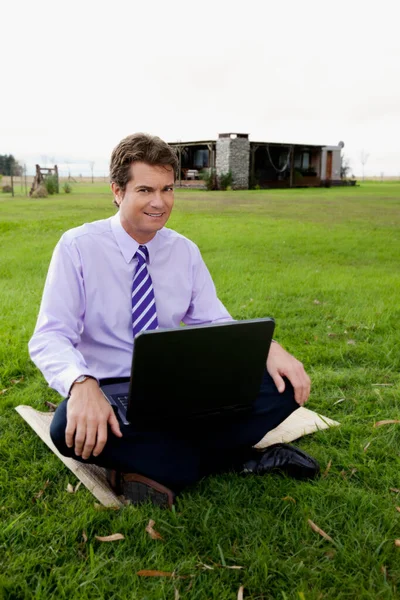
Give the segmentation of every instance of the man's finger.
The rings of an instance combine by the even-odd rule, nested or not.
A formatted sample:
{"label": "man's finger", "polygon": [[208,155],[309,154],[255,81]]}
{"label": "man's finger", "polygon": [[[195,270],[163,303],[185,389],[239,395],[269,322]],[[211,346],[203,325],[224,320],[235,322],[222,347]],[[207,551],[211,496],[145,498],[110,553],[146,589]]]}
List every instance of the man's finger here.
{"label": "man's finger", "polygon": [[294,388],[294,394],[296,402],[301,406],[303,405],[304,399],[304,387],[303,382],[301,378],[295,378],[297,379],[293,379],[292,384]]}
{"label": "man's finger", "polygon": [[300,381],[299,385],[301,388],[301,393],[300,402],[302,406],[306,403],[309,396],[310,390],[310,386],[311,382],[310,379],[304,370],[301,366],[301,371],[299,375],[299,379]]}
{"label": "man's finger", "polygon": [[102,451],[103,450],[107,440],[107,422],[101,422],[98,427],[97,432],[97,437],[96,444],[94,448],[92,453],[94,457],[98,456]]}
{"label": "man's finger", "polygon": [[77,422],[76,424],[76,419],[72,417],[68,417],[67,420],[67,425],[65,433],[65,439],[67,447],[72,448],[74,444],[74,435],[76,430]]}
{"label": "man's finger", "polygon": [[83,447],[85,442],[86,434],[86,421],[84,421],[80,420],[77,425],[75,436],[75,444],[74,451],[77,456],[81,456]]}
{"label": "man's finger", "polygon": [[295,400],[302,406],[306,403],[309,394],[310,388],[310,379],[304,369],[302,363],[298,362],[295,371],[291,380],[293,386],[295,390]]}
{"label": "man's finger", "polygon": [[98,428],[96,423],[88,423],[87,426],[86,433],[85,442],[82,453],[82,458],[85,460],[89,458],[96,443],[96,437]]}
{"label": "man's finger", "polygon": [[297,375],[293,374],[289,375],[291,376],[288,375],[288,379],[289,379],[293,387],[294,391],[294,397],[296,402],[300,405],[302,405],[304,401],[303,399],[304,397],[304,387],[302,378]]}
{"label": "man's finger", "polygon": [[118,437],[122,437],[122,432],[121,432],[119,423],[113,410],[111,410],[109,415],[108,422],[110,425],[111,430],[115,436],[116,435]]}
{"label": "man's finger", "polygon": [[300,389],[301,390],[299,393],[299,398],[298,403],[301,405],[299,406],[304,406],[304,405],[306,401],[306,389],[303,385]]}
{"label": "man's finger", "polygon": [[285,382],[278,372],[277,372],[273,375],[271,375],[274,382],[277,388],[280,393],[283,393],[285,389]]}

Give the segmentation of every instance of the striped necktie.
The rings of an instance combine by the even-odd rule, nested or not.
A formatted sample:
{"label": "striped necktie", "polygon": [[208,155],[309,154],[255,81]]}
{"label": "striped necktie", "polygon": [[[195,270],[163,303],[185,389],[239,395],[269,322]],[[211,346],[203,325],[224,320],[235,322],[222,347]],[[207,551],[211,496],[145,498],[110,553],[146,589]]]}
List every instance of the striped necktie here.
{"label": "striped necktie", "polygon": [[133,338],[138,333],[143,330],[158,328],[158,321],[156,311],[154,292],[151,278],[147,268],[148,251],[147,247],[143,245],[139,245],[138,249],[135,255],[138,261],[136,270],[133,281],[132,290],[132,314]]}

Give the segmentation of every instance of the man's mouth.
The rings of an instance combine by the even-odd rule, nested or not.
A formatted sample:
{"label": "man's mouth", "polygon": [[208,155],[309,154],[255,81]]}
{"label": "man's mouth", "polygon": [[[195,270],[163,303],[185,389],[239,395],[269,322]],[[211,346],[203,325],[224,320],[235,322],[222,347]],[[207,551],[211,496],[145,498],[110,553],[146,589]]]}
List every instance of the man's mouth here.
{"label": "man's mouth", "polygon": [[154,218],[160,217],[165,213],[149,213],[145,212],[146,215],[151,217]]}

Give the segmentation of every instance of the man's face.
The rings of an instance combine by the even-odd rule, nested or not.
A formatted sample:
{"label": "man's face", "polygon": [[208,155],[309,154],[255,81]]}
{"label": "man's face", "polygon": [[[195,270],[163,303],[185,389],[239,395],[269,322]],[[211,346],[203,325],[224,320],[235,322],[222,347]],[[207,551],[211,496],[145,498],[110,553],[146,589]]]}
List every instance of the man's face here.
{"label": "man's face", "polygon": [[153,238],[158,230],[165,225],[170,215],[174,201],[174,172],[172,166],[153,166],[143,162],[133,162],[130,168],[131,177],[124,192],[113,182],[112,189],[115,199],[119,205],[121,223],[128,234],[141,244],[145,244]]}

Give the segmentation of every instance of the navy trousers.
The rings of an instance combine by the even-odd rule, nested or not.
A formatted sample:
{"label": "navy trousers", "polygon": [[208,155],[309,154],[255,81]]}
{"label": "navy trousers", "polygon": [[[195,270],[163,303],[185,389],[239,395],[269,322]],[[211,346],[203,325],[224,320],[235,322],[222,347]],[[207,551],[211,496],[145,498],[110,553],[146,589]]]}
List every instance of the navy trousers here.
{"label": "navy trousers", "polygon": [[286,387],[284,393],[279,393],[271,377],[265,370],[261,387],[251,411],[238,417],[200,421],[195,425],[180,423],[167,431],[157,430],[138,430],[133,423],[127,426],[119,422],[123,438],[116,438],[109,428],[107,442],[101,454],[96,457],[91,456],[87,461],[75,455],[73,448],[67,448],[65,441],[67,399],[57,407],[51,426],[50,433],[53,442],[61,454],[83,462],[92,463],[100,466],[125,472],[135,472],[155,480],[177,492],[208,475],[235,470],[240,470],[243,463],[254,455],[252,448],[267,432],[275,428],[299,407],[294,398],[294,390],[289,381],[285,379]]}

